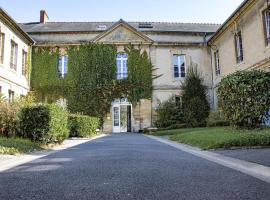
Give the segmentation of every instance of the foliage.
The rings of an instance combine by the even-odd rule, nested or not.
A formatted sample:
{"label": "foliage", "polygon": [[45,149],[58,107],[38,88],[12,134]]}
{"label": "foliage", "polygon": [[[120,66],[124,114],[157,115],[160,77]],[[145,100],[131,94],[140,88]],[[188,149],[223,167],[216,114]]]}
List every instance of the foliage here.
{"label": "foliage", "polygon": [[223,112],[220,110],[211,112],[210,113],[207,119],[207,126],[210,127],[225,126],[229,126],[230,124],[225,118]]}
{"label": "foliage", "polygon": [[206,124],[206,120],[208,116],[210,111],[210,107],[209,103],[207,99],[207,87],[203,85],[204,80],[197,70],[197,67],[192,66],[188,68],[188,69],[186,77],[181,86],[182,93],[183,111],[185,122],[188,127],[196,127],[205,126]]}
{"label": "foliage", "polygon": [[8,154],[13,155],[23,153],[27,153],[31,152],[35,150],[41,150],[42,148],[40,144],[36,143],[33,142],[27,139],[19,138],[13,138],[0,137],[0,154]]}
{"label": "foliage", "polygon": [[176,103],[173,97],[172,97],[167,101],[163,102],[159,104],[156,110],[157,118],[155,122],[155,126],[159,128],[165,128],[175,124],[181,123],[183,120],[182,110],[180,105]]}
{"label": "foliage", "polygon": [[219,85],[218,92],[219,106],[223,111],[226,118],[235,126],[242,128],[254,128],[258,127],[262,123],[265,116],[266,112],[270,107],[270,74],[266,72],[257,70],[253,70],[249,71],[239,71],[227,76],[223,79]]}
{"label": "foliage", "polygon": [[68,121],[69,127],[69,136],[72,137],[87,137],[95,135],[97,133],[96,131],[99,127],[99,118],[95,117],[91,117],[78,114],[73,114],[69,115],[69,123]]}
{"label": "foliage", "polygon": [[[243,130],[228,128],[230,127],[216,127],[214,128],[202,128],[184,129],[174,130],[174,134],[171,134],[170,139],[178,142],[196,146],[205,150],[210,149],[240,147],[266,146],[270,146],[270,129],[248,130],[243,131]],[[170,131],[167,131],[167,134],[170,134]]]}
{"label": "foliage", "polygon": [[31,139],[32,141],[36,141],[47,144],[53,142],[61,142],[68,137],[68,124],[67,126],[68,119],[68,115],[67,111],[63,108],[57,105],[53,104],[49,105],[32,105],[24,107],[21,111],[19,115],[19,123],[22,136]]}
{"label": "foliage", "polygon": [[116,57],[117,51],[115,45],[87,43],[89,44],[83,44],[77,47],[70,47],[66,48],[66,52],[69,58],[68,67],[68,72],[66,78],[60,78],[57,72],[57,60],[60,50],[56,48],[34,48],[32,61],[33,65],[31,80],[32,89],[38,94],[38,101],[54,102],[60,98],[67,98],[68,108],[72,113],[82,113],[83,115],[96,116],[102,118],[108,113],[112,102],[115,98],[128,97],[131,102],[135,104],[142,98],[151,98],[152,90],[152,73],[153,69],[146,52],[142,53],[140,49],[136,49],[132,46],[125,49],[128,56],[128,78],[124,80],[116,80]]}

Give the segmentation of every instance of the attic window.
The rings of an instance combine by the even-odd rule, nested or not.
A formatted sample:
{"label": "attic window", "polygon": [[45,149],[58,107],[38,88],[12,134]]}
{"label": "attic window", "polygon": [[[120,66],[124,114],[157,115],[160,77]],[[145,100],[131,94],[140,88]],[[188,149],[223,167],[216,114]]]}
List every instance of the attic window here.
{"label": "attic window", "polygon": [[150,23],[139,23],[139,28],[153,28],[153,25]]}
{"label": "attic window", "polygon": [[107,28],[107,26],[105,25],[98,25],[97,28],[97,30],[106,30]]}

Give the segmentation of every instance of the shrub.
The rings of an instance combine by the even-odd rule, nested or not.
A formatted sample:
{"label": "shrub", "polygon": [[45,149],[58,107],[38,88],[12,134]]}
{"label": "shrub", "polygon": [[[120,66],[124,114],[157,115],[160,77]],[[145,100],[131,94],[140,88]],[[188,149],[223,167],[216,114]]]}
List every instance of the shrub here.
{"label": "shrub", "polygon": [[203,79],[199,73],[196,67],[191,66],[188,70],[187,75],[184,82],[182,83],[181,87],[182,91],[183,111],[185,122],[188,127],[196,127],[205,126],[206,124],[206,120],[208,116],[210,111],[210,107],[209,103],[207,99],[207,87],[203,85],[204,80]]}
{"label": "shrub", "polygon": [[181,106],[176,103],[173,97],[169,99],[169,100],[159,104],[156,110],[157,116],[157,118],[155,122],[155,126],[156,126],[159,128],[165,128],[174,124],[181,123],[183,119],[181,108]]}
{"label": "shrub", "polygon": [[27,106],[22,109],[19,116],[20,128],[21,132],[23,136],[32,140],[32,141],[36,141],[47,144],[48,143],[57,143],[61,142],[68,137],[68,113],[65,109],[58,105],[54,104],[48,104],[44,105],[37,105]]}
{"label": "shrub", "polygon": [[224,116],[224,115],[221,110],[217,110],[219,111],[211,112],[210,113],[207,119],[207,126],[210,127],[226,126],[229,126],[230,125],[229,121],[226,120]]}
{"label": "shrub", "polygon": [[235,126],[242,128],[255,128],[261,125],[268,109],[269,109],[270,105],[270,74],[266,72],[258,70],[253,70],[251,71],[239,71],[228,76],[222,79],[218,89],[218,93],[219,105],[223,111],[226,118]]}
{"label": "shrub", "polygon": [[73,114],[69,116],[69,135],[72,137],[88,137],[96,134],[96,130],[98,129],[100,124],[99,119],[100,118],[76,114]]}

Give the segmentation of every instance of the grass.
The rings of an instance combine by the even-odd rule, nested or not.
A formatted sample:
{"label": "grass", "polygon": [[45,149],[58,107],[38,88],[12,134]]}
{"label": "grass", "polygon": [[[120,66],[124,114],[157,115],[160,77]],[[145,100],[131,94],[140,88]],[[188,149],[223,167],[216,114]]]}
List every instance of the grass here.
{"label": "grass", "polygon": [[266,146],[270,146],[270,128],[266,128],[261,130],[239,130],[228,127],[213,127],[211,128],[190,128],[173,130],[159,131],[153,134],[157,136],[163,136],[168,135],[171,140],[187,144],[198,147],[205,150],[222,148],[241,147]]}
{"label": "grass", "polygon": [[35,150],[41,150],[42,148],[40,144],[32,142],[32,141],[26,139],[18,138],[10,138],[0,137],[0,154],[7,154],[12,155],[31,152]]}

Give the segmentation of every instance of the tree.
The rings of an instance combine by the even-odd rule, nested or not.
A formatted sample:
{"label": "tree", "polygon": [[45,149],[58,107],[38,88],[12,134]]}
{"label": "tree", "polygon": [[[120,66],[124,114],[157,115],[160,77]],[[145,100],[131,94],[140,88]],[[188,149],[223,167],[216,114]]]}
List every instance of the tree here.
{"label": "tree", "polygon": [[188,70],[185,80],[182,83],[181,89],[182,91],[182,99],[184,119],[187,126],[190,127],[196,127],[205,126],[206,124],[206,120],[208,116],[210,111],[210,107],[209,103],[207,99],[207,88],[203,83],[204,81],[202,77],[199,73],[197,69],[197,67],[191,66]]}

